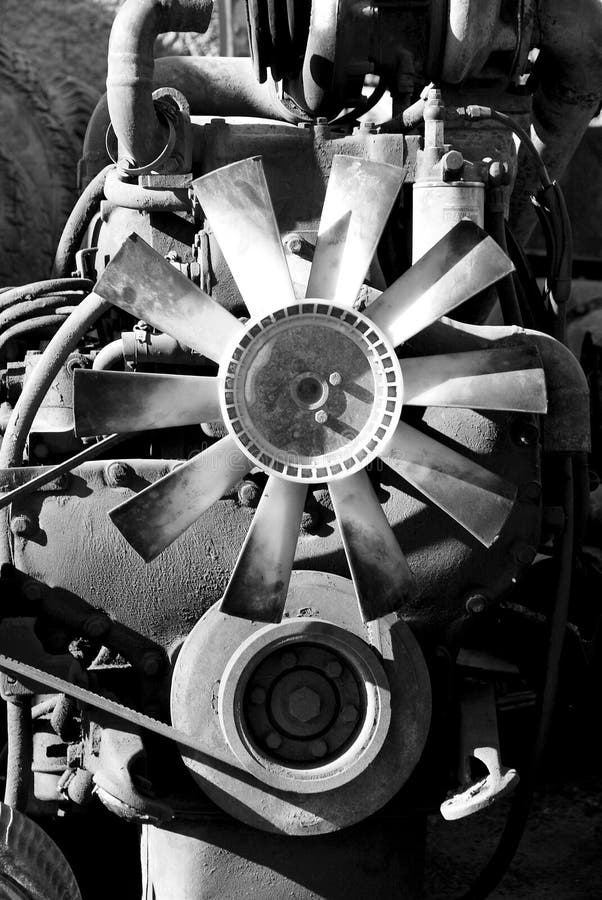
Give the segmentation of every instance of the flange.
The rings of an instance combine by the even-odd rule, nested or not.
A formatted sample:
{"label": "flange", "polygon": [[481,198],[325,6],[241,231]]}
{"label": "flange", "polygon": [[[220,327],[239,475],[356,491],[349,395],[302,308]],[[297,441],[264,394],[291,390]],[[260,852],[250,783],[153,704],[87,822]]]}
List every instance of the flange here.
{"label": "flange", "polygon": [[282,623],[270,625],[229,616],[213,606],[194,628],[181,649],[173,672],[171,701],[173,725],[198,737],[208,750],[233,764],[210,765],[206,757],[181,747],[184,762],[207,795],[229,814],[259,829],[293,835],[310,835],[338,830],[359,821],[383,806],[404,784],[421,756],[430,722],[430,682],[422,653],[408,626],[394,614],[365,624],[359,614],[350,580],[318,572],[293,572]]}
{"label": "flange", "polygon": [[345,477],[365,467],[379,452],[398,426],[402,405],[402,376],[398,359],[389,341],[375,325],[359,312],[321,301],[309,300],[274,312],[258,321],[250,322],[245,332],[229,352],[230,361],[222,367],[220,399],[224,421],[243,452],[260,468],[289,480],[307,482]]}

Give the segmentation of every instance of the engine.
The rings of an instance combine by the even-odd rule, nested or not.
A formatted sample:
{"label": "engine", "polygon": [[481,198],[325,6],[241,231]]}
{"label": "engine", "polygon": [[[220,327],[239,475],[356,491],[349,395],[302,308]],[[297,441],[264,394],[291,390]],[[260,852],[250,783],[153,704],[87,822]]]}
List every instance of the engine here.
{"label": "engine", "polygon": [[[115,19],[109,45],[107,91],[90,118],[78,171],[81,194],[63,230],[50,279],[0,293],[2,390],[2,525],[1,688],[7,711],[0,887],[11,898],[145,897],[163,900],[247,897],[420,897],[425,816],[464,819],[511,793],[515,818],[528,809],[532,769],[549,728],[575,561],[588,509],[589,394],[585,374],[566,344],[566,311],[571,289],[571,228],[558,179],[596,110],[601,94],[598,2],[567,11],[561,2],[358,2],[354,0],[246,0],[251,57],[153,57],[154,40],[164,32],[202,32],[208,28],[213,0],[125,0]],[[518,762],[501,750],[497,710],[521,705],[538,704],[537,737]],[[546,240],[545,280],[535,280],[525,248],[537,217]],[[473,894],[487,897],[509,860],[502,844]],[[89,859],[92,842],[118,863],[103,873]],[[533,620],[549,622],[550,644],[533,649]]]}

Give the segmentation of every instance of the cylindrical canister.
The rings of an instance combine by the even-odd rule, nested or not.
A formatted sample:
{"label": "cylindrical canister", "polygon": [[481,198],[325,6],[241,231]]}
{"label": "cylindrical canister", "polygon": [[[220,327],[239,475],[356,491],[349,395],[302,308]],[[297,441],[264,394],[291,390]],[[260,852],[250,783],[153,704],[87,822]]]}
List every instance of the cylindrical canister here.
{"label": "cylindrical canister", "polygon": [[469,218],[482,228],[484,224],[484,201],[485,187],[482,182],[475,181],[467,182],[461,181],[449,182],[424,180],[415,183],[413,189],[413,229],[412,262],[415,263],[455,225],[464,218]]}

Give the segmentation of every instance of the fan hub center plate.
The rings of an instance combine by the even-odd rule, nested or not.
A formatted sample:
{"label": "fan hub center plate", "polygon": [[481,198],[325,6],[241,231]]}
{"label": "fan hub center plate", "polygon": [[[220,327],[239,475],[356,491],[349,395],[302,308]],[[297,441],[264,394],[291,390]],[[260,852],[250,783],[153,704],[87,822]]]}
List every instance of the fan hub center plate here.
{"label": "fan hub center plate", "polygon": [[402,377],[396,354],[386,337],[360,312],[313,300],[291,306],[251,323],[230,354],[230,359],[221,374],[221,400],[224,419],[229,430],[245,454],[259,467],[293,481],[314,482],[346,476],[362,468],[376,456],[398,425],[402,404]]}

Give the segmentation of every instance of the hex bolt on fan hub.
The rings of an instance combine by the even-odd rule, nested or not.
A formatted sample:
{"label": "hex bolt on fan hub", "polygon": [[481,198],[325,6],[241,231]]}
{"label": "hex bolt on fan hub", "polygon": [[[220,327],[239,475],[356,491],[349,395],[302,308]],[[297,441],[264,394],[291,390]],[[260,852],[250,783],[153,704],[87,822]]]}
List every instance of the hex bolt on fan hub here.
{"label": "hex bolt on fan hub", "polygon": [[387,339],[366,317],[355,311],[316,301],[307,301],[278,311],[251,324],[232,352],[222,380],[222,408],[224,420],[240,448],[256,465],[285,479],[307,482],[345,477],[361,469],[376,456],[397,427],[402,408],[402,377],[398,359]]}

